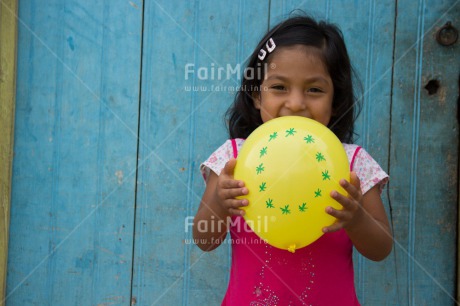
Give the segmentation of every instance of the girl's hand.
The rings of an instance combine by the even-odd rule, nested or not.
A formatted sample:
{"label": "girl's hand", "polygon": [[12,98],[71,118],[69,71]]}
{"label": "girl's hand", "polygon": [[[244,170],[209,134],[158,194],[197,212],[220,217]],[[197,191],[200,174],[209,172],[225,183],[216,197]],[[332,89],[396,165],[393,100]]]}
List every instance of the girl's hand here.
{"label": "girl's hand", "polygon": [[215,190],[215,198],[220,207],[224,209],[229,215],[237,215],[244,216],[244,211],[238,208],[242,207],[247,206],[249,203],[247,199],[236,199],[236,197],[248,194],[248,190],[245,186],[243,181],[234,180],[233,175],[236,164],[236,159],[232,158],[227,163],[218,177],[217,184]]}
{"label": "girl's hand", "polygon": [[355,172],[351,172],[350,177],[350,182],[348,182],[344,179],[340,180],[340,184],[347,192],[349,196],[345,196],[333,190],[330,195],[334,199],[342,205],[343,209],[339,210],[333,208],[329,206],[325,209],[327,213],[337,219],[335,223],[328,227],[323,228],[324,233],[337,231],[343,228],[348,229],[359,223],[362,219],[364,214],[363,206],[363,196],[360,187],[360,181]]}

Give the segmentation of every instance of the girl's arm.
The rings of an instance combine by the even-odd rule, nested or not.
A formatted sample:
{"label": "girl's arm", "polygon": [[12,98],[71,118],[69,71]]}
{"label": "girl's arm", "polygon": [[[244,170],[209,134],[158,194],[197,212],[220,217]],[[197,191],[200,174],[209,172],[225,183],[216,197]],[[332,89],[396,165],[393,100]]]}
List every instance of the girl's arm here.
{"label": "girl's arm", "polygon": [[228,226],[231,215],[243,215],[244,211],[238,208],[249,205],[247,200],[235,199],[236,197],[247,194],[248,190],[244,186],[244,182],[233,179],[233,173],[236,163],[236,159],[231,159],[226,165],[219,176],[211,171],[207,181],[206,188],[193,222],[193,234],[194,242],[204,251],[211,251],[220,245],[225,238],[228,230]]}
{"label": "girl's arm", "polygon": [[361,254],[369,259],[376,261],[382,260],[388,256],[392,248],[393,240],[387,216],[380,196],[379,187],[375,186],[363,195],[361,193],[359,177],[352,171],[350,182],[341,179],[340,184],[348,193],[348,197],[342,195],[335,191],[331,192],[331,197],[333,198],[343,206],[343,210],[337,210],[330,207],[325,208],[327,213],[337,218],[337,223],[323,229],[324,232],[332,232],[344,228],[356,248]]}

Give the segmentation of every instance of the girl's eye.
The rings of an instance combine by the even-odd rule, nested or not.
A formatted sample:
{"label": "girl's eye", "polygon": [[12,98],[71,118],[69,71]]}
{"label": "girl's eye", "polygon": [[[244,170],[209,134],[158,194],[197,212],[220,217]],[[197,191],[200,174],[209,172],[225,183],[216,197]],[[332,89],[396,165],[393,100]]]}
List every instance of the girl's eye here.
{"label": "girl's eye", "polygon": [[323,91],[319,88],[310,88],[309,87],[308,92],[317,93],[322,93]]}
{"label": "girl's eye", "polygon": [[271,89],[283,91],[286,90],[286,87],[282,85],[274,85],[270,87]]}

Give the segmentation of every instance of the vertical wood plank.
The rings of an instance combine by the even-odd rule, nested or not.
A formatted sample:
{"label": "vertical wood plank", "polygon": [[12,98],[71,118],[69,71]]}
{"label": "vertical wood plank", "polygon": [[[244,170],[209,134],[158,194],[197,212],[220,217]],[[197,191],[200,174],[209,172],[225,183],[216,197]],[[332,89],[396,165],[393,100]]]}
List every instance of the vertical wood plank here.
{"label": "vertical wood plank", "polygon": [[[186,2],[154,1],[146,3],[145,18],[140,135],[141,139],[137,213],[133,294],[139,304],[160,305],[216,305],[221,302],[227,285],[230,261],[229,244],[209,253],[204,253],[189,241],[192,237],[190,224],[198,206],[205,185],[197,167],[228,138],[222,116],[233,100],[244,66],[236,67],[244,62],[266,30],[268,22],[268,3],[240,1],[227,2],[197,1]],[[231,72],[227,79],[228,66],[232,70],[241,68],[240,72]],[[187,64],[190,70],[194,72],[186,74]],[[224,69],[220,76],[218,69]]]}
{"label": "vertical wood plank", "polygon": [[12,166],[13,155],[15,94],[16,78],[17,24],[17,0],[9,0],[0,2],[0,105],[0,205],[0,305],[4,305],[6,284],[8,243],[10,212]]}
{"label": "vertical wood plank", "polygon": [[138,118],[142,1],[47,1],[46,6],[40,1],[23,1],[19,2],[18,75],[12,197],[7,290],[7,303],[11,305],[127,305],[130,301],[130,289],[133,240],[134,199]]}
{"label": "vertical wood plank", "polygon": [[[390,195],[394,211],[394,231],[397,244],[395,250],[398,271],[396,282],[399,289],[399,303],[406,305],[428,305],[432,304],[447,305],[453,304],[455,300],[455,285],[457,210],[458,125],[456,116],[458,92],[458,68],[460,64],[460,44],[449,47],[440,46],[435,39],[436,31],[448,21],[460,28],[460,1],[442,1],[420,0],[415,4],[402,1],[398,1],[393,98],[392,114],[390,171],[394,179],[390,191]],[[430,80],[438,80],[440,85],[436,93],[430,95],[425,87]]]}
{"label": "vertical wood plank", "polygon": [[[343,33],[352,64],[356,70],[363,87],[360,97],[362,104],[362,110],[355,126],[357,135],[355,142],[365,148],[379,163],[384,170],[388,172],[390,121],[391,89],[393,46],[395,15],[395,4],[394,0],[378,1],[300,1],[289,1],[276,1],[271,4],[271,21],[273,25],[292,14],[305,13],[319,20],[326,20],[339,26]],[[371,263],[356,252],[354,257],[356,288],[359,300],[364,305],[379,305],[384,301],[389,304],[397,305],[397,287],[394,283],[396,269],[394,253],[381,263]],[[390,209],[387,193],[383,193],[382,198],[389,217]]]}

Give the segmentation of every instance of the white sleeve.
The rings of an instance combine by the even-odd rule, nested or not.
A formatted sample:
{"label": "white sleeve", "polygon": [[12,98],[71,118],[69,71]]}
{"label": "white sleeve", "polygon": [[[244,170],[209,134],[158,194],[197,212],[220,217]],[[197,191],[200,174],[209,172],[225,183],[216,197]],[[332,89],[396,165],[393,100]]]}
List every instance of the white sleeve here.
{"label": "white sleeve", "polygon": [[355,171],[361,182],[361,189],[363,194],[370,190],[370,189],[378,184],[380,192],[382,191],[388,181],[388,175],[380,166],[370,155],[368,152],[361,148],[357,154],[354,162],[352,171]]}
{"label": "white sleeve", "polygon": [[200,165],[200,170],[202,174],[205,182],[209,176],[211,170],[219,176],[225,165],[233,156],[233,150],[231,140],[227,140],[226,142],[210,155],[210,157]]}

